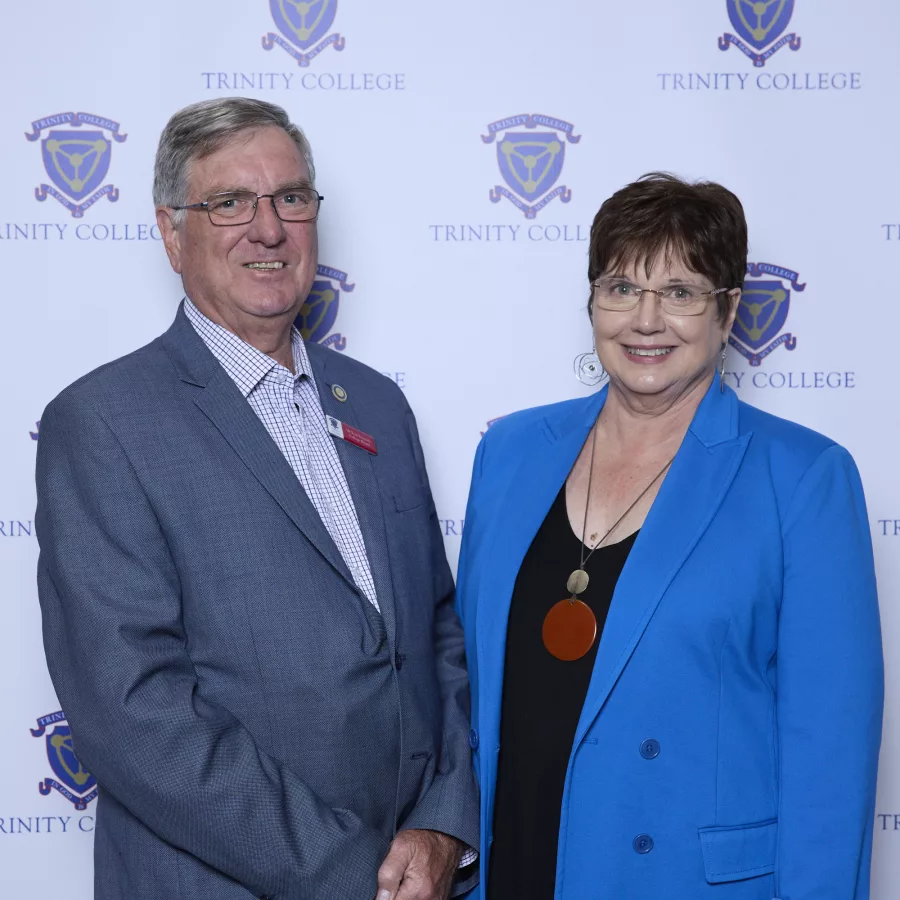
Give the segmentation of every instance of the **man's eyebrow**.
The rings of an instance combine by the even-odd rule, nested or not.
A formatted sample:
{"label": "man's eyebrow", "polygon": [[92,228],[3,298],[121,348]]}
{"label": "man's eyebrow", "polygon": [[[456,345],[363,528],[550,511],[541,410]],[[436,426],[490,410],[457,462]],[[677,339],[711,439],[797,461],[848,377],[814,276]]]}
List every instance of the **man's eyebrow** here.
{"label": "man's eyebrow", "polygon": [[205,189],[204,193],[208,196],[215,194],[236,192],[241,191],[254,193],[248,188],[234,185],[234,184],[225,185],[223,182],[218,184],[215,184]]}

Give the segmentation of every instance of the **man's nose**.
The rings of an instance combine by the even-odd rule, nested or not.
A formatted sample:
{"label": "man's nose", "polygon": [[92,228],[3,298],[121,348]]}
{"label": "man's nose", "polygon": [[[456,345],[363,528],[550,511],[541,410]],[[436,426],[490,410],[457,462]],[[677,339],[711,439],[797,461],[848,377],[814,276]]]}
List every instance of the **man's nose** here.
{"label": "man's nose", "polygon": [[276,245],[282,241],[285,235],[284,224],[275,212],[272,197],[259,197],[255,216],[248,229],[248,240],[259,242],[269,246]]}

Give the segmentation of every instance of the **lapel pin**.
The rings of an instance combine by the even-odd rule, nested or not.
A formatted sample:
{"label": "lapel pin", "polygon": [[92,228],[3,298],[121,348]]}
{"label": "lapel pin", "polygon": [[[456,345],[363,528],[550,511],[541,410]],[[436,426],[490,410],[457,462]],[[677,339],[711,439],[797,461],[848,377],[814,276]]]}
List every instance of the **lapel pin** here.
{"label": "lapel pin", "polygon": [[335,383],[332,387],[332,393],[335,399],[341,402],[346,402],[348,396],[346,390],[341,386]]}

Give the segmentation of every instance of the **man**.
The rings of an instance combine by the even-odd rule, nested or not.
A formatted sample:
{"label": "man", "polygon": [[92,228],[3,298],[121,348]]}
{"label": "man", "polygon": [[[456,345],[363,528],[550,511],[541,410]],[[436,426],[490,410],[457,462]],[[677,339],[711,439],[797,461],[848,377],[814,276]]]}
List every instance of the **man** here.
{"label": "man", "polygon": [[478,846],[478,806],[469,750],[468,691],[461,630],[452,605],[452,586],[412,413],[397,385],[355,361],[303,341],[293,324],[316,276],[318,197],[308,143],[281,108],[259,101],[232,97],[195,104],[174,115],[162,134],[156,160],[154,202],[169,261],[182,278],[186,297],[170,330],[149,345],[84,377],[55,398],[43,415],[38,457],[39,587],[49,668],[82,762],[100,783],[95,845],[95,895],[98,900],[241,900],[443,900],[474,885],[471,847]]}

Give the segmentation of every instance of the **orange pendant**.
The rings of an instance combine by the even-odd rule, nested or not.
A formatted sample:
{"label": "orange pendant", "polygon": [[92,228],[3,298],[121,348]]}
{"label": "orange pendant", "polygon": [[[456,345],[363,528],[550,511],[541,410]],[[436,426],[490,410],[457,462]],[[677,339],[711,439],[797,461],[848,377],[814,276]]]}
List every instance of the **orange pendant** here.
{"label": "orange pendant", "polygon": [[545,647],[555,657],[563,661],[573,661],[581,658],[587,654],[593,645],[597,635],[597,623],[594,613],[587,604],[576,598],[562,600],[553,606],[547,614],[543,623],[542,634]]}

